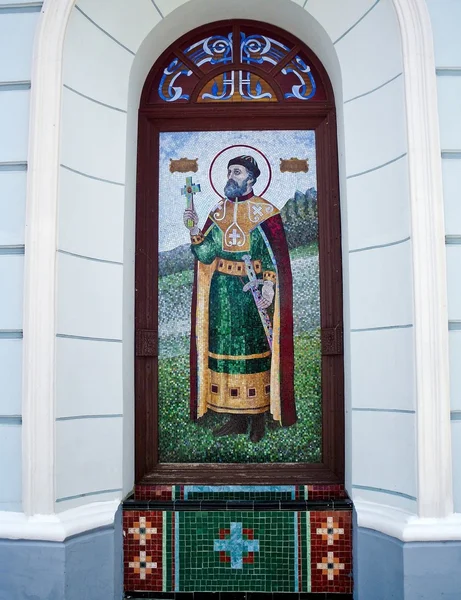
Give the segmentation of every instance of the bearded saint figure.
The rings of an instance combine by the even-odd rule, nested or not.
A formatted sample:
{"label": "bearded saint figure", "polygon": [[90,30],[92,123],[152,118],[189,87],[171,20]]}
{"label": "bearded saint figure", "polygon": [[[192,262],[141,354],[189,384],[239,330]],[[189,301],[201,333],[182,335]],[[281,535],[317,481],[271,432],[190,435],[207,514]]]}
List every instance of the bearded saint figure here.
{"label": "bearded saint figure", "polygon": [[[297,420],[294,397],[294,380],[292,275],[287,244],[279,210],[267,200],[254,195],[253,187],[261,173],[253,156],[243,155],[234,158],[228,162],[227,182],[224,189],[225,197],[210,213],[202,229],[198,228],[198,216],[193,208],[184,211],[184,223],[190,230],[192,254],[196,257],[193,293],[190,362],[191,418],[196,421],[209,410],[228,415],[228,420],[213,433],[218,436],[247,433],[250,420],[250,440],[258,443],[265,435],[265,413],[270,412],[274,421],[283,426],[293,425]],[[248,262],[252,268],[253,279],[248,273]]]}

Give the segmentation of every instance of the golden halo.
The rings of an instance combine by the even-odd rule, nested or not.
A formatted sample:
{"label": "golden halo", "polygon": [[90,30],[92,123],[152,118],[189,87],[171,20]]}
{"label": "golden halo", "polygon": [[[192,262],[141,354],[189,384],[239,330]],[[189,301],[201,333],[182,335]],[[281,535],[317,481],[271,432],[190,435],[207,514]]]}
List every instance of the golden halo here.
{"label": "golden halo", "polygon": [[252,146],[243,144],[237,144],[226,147],[216,155],[211,163],[209,171],[209,178],[212,188],[219,197],[223,198],[224,194],[223,190],[227,179],[227,164],[231,159],[241,155],[248,155],[253,157],[257,162],[261,173],[257,181],[254,186],[254,191],[255,195],[260,197],[265,194],[270,185],[272,177],[272,170],[269,161],[263,152]]}

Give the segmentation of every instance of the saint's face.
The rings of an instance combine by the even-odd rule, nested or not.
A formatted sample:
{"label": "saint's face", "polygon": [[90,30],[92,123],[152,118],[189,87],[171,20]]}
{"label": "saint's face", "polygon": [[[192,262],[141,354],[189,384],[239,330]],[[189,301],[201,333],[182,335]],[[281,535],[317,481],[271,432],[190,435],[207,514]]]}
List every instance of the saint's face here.
{"label": "saint's face", "polygon": [[252,179],[246,167],[237,164],[229,166],[227,176],[228,180],[225,187],[225,195],[229,198],[235,198],[239,196],[242,196],[249,192],[249,189],[248,182]]}
{"label": "saint's face", "polygon": [[228,169],[227,176],[229,181],[231,179],[238,184],[241,185],[244,180],[248,177],[248,170],[244,166],[236,164],[238,165],[231,165]]}

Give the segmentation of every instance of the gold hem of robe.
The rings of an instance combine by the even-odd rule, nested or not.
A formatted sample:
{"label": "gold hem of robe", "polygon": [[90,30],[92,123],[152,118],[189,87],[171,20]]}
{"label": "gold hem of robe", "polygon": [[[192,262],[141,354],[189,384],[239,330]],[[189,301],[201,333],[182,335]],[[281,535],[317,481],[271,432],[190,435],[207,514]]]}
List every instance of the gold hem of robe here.
{"label": "gold hem of robe", "polygon": [[270,409],[270,386],[271,374],[270,370],[264,372],[251,374],[236,374],[220,373],[210,370],[210,387],[207,399],[207,408],[215,412],[237,414],[245,414],[250,415],[264,413]]}

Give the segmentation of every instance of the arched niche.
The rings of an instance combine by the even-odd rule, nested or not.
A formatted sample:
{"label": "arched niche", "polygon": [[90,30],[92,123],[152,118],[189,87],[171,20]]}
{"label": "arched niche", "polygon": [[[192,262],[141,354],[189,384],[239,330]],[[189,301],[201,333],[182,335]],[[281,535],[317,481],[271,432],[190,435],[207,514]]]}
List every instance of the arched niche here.
{"label": "arched niche", "polygon": [[[61,110],[69,73],[90,69],[94,60],[73,54],[69,32],[78,12],[73,1],[47,0],[36,39],[31,107],[30,145],[27,208],[24,343],[23,459],[23,503],[26,514],[49,514],[55,511],[56,483],[66,471],[65,453],[55,433],[56,399],[56,305],[59,313],[66,301],[62,294],[56,299],[63,282],[56,259],[59,195],[58,186],[63,138],[69,135],[70,116]],[[443,517],[451,512],[451,496],[449,419],[443,218],[435,78],[430,23],[423,0],[379,2],[380,7],[395,7],[398,19],[394,29],[402,43],[402,66],[405,84],[401,113],[406,115],[408,151],[409,204],[411,208],[412,256],[413,273],[407,281],[413,281],[415,316],[416,405],[418,409],[415,467],[418,471],[418,501],[420,515]],[[124,442],[117,441],[117,447],[124,446],[124,458],[111,467],[116,474],[117,483],[127,492],[133,482],[133,385],[129,367],[133,354],[132,258],[133,254],[137,108],[142,86],[152,63],[165,47],[191,28],[213,20],[237,17],[259,19],[262,11],[266,21],[291,31],[309,44],[325,65],[332,81],[338,106],[340,165],[340,180],[343,200],[347,201],[346,180],[346,160],[353,149],[355,156],[366,156],[367,148],[354,145],[354,136],[345,130],[350,122],[350,104],[343,108],[344,73],[346,66],[353,75],[355,66],[350,56],[337,56],[339,39],[329,32],[339,28],[328,20],[337,11],[319,10],[316,20],[294,2],[234,2],[231,7],[225,2],[206,3],[198,1],[185,3],[162,20],[159,14],[149,24],[139,12],[139,24],[126,30],[142,32],[130,54],[132,63],[122,78],[125,83],[123,111],[127,111],[126,127],[116,146],[122,153],[125,170],[124,241],[117,242],[124,247],[123,339],[124,373]],[[86,2],[85,7],[95,24],[103,23],[114,38],[123,27],[124,16],[120,9]],[[346,458],[348,488],[353,484],[353,440],[361,437],[348,416]],[[362,524],[393,532],[392,524],[397,515],[383,520],[368,509],[364,503]],[[346,299],[355,287],[350,281],[350,268],[345,260]],[[348,307],[346,313],[346,365],[350,363]],[[346,397],[349,407],[351,398],[351,370],[346,368]],[[77,485],[85,492],[85,473],[78,471]],[[365,23],[357,4],[354,12],[361,23]],[[105,468],[105,457],[102,464],[92,465],[96,470]],[[382,28],[376,28],[377,39],[382,33]],[[343,235],[349,237],[350,231],[344,228]],[[68,70],[62,71],[63,58]],[[102,78],[103,90],[108,82]]]}
{"label": "arched niche", "polygon": [[[344,416],[342,271],[337,149],[336,112],[332,87],[323,65],[304,43],[284,30],[257,21],[234,20],[213,23],[182,36],[162,54],[150,71],[142,93],[139,113],[138,150],[136,272],[136,483],[175,481],[179,480],[212,483],[210,477],[213,472],[219,482],[253,481],[279,483],[310,481],[320,484],[342,484],[344,475]],[[271,408],[265,413],[284,425],[295,424],[296,403],[300,417],[295,433],[285,430],[286,442],[279,438],[280,448],[291,439],[297,448],[286,460],[277,460],[275,449],[272,460],[255,458],[232,463],[232,451],[226,461],[216,445],[216,456],[194,465],[192,448],[171,460],[172,453],[163,454],[171,428],[162,419],[162,404],[167,403],[163,372],[172,359],[166,361],[164,324],[166,298],[162,293],[166,254],[160,254],[169,228],[180,222],[175,239],[175,254],[168,253],[168,262],[172,264],[178,252],[187,252],[188,243],[181,217],[165,226],[167,213],[160,207],[167,191],[159,184],[169,167],[158,159],[163,155],[161,141],[163,135],[177,136],[182,130],[199,136],[206,132],[219,132],[219,143],[232,133],[252,136],[270,132],[287,136],[289,131],[312,136],[312,150],[307,143],[299,145],[300,158],[295,158],[289,145],[280,145],[278,152],[291,162],[269,154],[272,141],[266,140],[263,154],[248,141],[247,152],[269,165],[270,174],[264,196],[273,176],[280,172],[276,189],[290,197],[288,168],[301,175],[298,183],[307,182],[308,162],[312,163],[318,217],[319,277],[319,317],[314,329],[302,329],[303,302],[295,290],[308,286],[317,287],[313,279],[309,284],[307,271],[288,287],[293,288],[294,334],[280,326],[279,341],[273,342],[280,353],[272,352],[271,387],[280,380],[279,401],[270,393]],[[189,391],[174,400],[182,407],[195,404],[197,391],[204,384],[194,372],[195,341],[191,346],[190,384],[181,364],[186,350],[175,351],[176,366],[171,366],[179,389],[186,387]],[[309,392],[303,387],[301,374],[305,368],[318,372],[319,397],[307,408]],[[301,330],[308,336],[318,330],[318,363],[296,348],[303,340]],[[174,167],[191,175],[190,169],[205,177],[201,158],[191,164]],[[288,424],[275,405],[293,404]],[[210,209],[221,199],[211,176],[211,188]],[[216,410],[191,408],[191,420]],[[173,192],[168,201],[171,209],[184,203]],[[176,425],[179,435],[188,429],[189,419],[185,418]],[[202,391],[203,403],[213,408],[211,392]],[[202,335],[198,322],[192,326],[191,341]],[[197,443],[204,444],[206,429],[197,430]],[[188,267],[180,260],[172,270],[183,269],[188,273]],[[289,343],[282,343],[287,335],[295,345],[294,357]],[[307,242],[286,237],[300,248]],[[281,301],[288,292],[282,284],[279,290]],[[230,144],[223,141],[215,158]],[[319,449],[310,453],[305,449],[311,444]],[[207,445],[214,447],[213,438],[207,438]],[[204,151],[198,146],[194,151],[200,156]],[[296,366],[283,368],[285,362]],[[293,373],[298,385],[293,387]],[[195,445],[192,439],[183,444]],[[249,447],[248,456],[255,457]],[[298,224],[307,229],[307,223]]]}

